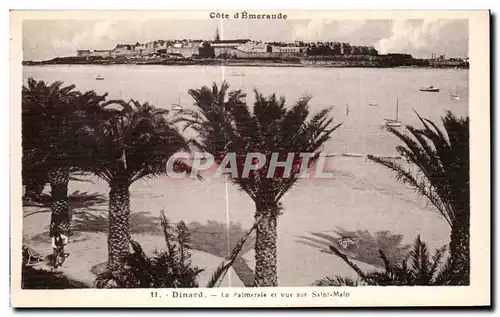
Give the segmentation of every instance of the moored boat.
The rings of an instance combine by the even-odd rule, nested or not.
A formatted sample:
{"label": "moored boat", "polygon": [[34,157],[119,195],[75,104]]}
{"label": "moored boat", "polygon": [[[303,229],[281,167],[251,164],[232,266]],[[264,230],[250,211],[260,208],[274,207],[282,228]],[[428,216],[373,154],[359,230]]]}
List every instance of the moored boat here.
{"label": "moored boat", "polygon": [[395,119],[385,119],[385,126],[395,128],[403,126],[402,125],[402,123],[398,120],[399,106],[399,101],[397,98],[396,105],[396,114]]}
{"label": "moored boat", "polygon": [[100,75],[96,75],[95,78],[95,80],[104,80],[104,77]]}
{"label": "moored boat", "polygon": [[180,98],[180,94],[179,92],[178,98],[178,102],[177,104],[173,104],[171,107],[172,110],[177,111],[181,111],[183,110],[183,106],[182,108]]}
{"label": "moored boat", "polygon": [[402,123],[397,121],[388,121],[384,124],[388,127],[401,127],[402,125]]}
{"label": "moored boat", "polygon": [[451,100],[460,100],[460,98],[458,92],[458,87],[457,85],[455,92],[451,94]]}
{"label": "moored boat", "polygon": [[439,88],[431,85],[431,86],[426,87],[422,87],[419,89],[420,91],[429,92],[439,92]]}

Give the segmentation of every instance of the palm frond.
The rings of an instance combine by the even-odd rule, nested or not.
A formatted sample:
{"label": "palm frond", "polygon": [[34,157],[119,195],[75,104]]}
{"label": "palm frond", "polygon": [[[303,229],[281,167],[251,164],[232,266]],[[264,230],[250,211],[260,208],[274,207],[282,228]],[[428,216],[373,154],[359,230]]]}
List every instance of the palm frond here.
{"label": "palm frond", "polygon": [[334,276],[332,277],[326,277],[316,281],[313,284],[313,286],[330,286],[334,287],[351,286],[358,286],[360,285],[359,281],[353,279],[348,277]]}
{"label": "palm frond", "polygon": [[335,246],[331,245],[329,247],[331,251],[333,251],[335,255],[336,255],[342,259],[347,264],[360,276],[361,280],[366,281],[364,282],[369,282],[368,276],[355,264],[351,261],[349,260],[347,256],[338,250]]}
{"label": "palm frond", "polygon": [[226,261],[222,261],[213,273],[209,281],[206,286],[208,288],[212,288],[217,286],[218,282],[221,278],[223,274],[227,271],[229,267],[227,262]]}

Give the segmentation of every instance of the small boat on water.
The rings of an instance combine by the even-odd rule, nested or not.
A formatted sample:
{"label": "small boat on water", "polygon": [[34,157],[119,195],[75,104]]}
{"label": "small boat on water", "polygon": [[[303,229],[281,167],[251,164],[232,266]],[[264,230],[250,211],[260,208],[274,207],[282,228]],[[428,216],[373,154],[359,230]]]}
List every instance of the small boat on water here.
{"label": "small boat on water", "polygon": [[96,75],[95,78],[95,80],[104,80],[104,77],[100,75]]}
{"label": "small boat on water", "polygon": [[401,122],[392,121],[388,121],[387,123],[386,121],[386,125],[387,127],[391,127],[395,128],[400,127],[402,126]]}
{"label": "small boat on water", "polygon": [[179,92],[178,98],[178,102],[177,104],[173,104],[171,108],[171,109],[175,111],[179,111],[183,110],[183,108],[180,103],[180,94]]}
{"label": "small boat on water", "polygon": [[458,87],[457,85],[455,92],[451,94],[451,100],[460,100],[460,98],[458,94]]}
{"label": "small boat on water", "polygon": [[431,85],[431,86],[426,87],[422,87],[418,90],[425,92],[439,92],[440,90],[439,88]]}
{"label": "small boat on water", "polygon": [[374,103],[369,103],[368,105],[372,107],[378,107],[378,104]]}
{"label": "small boat on water", "polygon": [[398,120],[399,104],[398,100],[397,98],[396,107],[396,114],[395,119],[385,119],[385,125],[386,127],[390,127],[394,128],[401,127],[402,125],[402,123]]}
{"label": "small boat on water", "polygon": [[233,72],[229,74],[231,75],[229,76],[245,76],[245,74],[243,73],[239,73]]}

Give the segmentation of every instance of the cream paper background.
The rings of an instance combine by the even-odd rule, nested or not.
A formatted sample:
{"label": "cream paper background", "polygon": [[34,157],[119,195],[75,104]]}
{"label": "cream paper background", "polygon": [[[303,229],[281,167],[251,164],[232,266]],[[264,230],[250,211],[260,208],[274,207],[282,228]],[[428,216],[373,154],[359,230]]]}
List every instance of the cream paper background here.
{"label": "cream paper background", "polygon": [[[171,289],[157,289],[158,293],[168,294],[168,298],[151,298],[150,294],[153,289],[99,290],[95,289],[75,290],[21,290],[22,209],[21,194],[21,106],[22,68],[22,21],[26,19],[50,20],[59,19],[162,19],[209,19],[210,11],[11,11],[10,32],[11,57],[10,62],[10,88],[11,126],[10,130],[11,238],[11,307],[232,307],[300,307],[393,306],[466,306],[491,304],[490,273],[490,245],[491,241],[490,226],[490,81],[489,11],[478,11],[394,10],[390,11],[378,10],[363,11],[245,10],[249,13],[284,13],[291,19],[432,19],[469,19],[469,56],[470,60],[469,79],[469,92],[471,183],[471,285],[466,287],[309,287],[184,289],[184,293],[204,292],[206,298],[197,299],[181,298],[173,299]],[[231,295],[235,292],[261,292],[278,294],[275,298],[220,298],[221,291]],[[324,298],[311,298],[312,292],[330,291],[350,292],[350,297]],[[308,293],[306,298],[281,298],[279,293]],[[245,11],[241,10],[223,10],[228,13]],[[210,295],[217,294],[217,298]]]}

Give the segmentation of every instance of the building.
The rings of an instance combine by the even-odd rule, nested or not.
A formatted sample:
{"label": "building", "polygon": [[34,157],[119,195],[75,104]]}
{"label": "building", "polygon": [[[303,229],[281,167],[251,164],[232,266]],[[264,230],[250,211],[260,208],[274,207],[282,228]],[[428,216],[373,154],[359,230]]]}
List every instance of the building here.
{"label": "building", "polygon": [[112,50],[93,50],[90,55],[94,57],[99,57],[104,58],[112,56]]}
{"label": "building", "polygon": [[373,47],[369,47],[368,51],[368,55],[372,56],[376,56],[378,55],[378,51]]}
{"label": "building", "polygon": [[91,53],[90,50],[77,50],[77,57],[89,57]]}
{"label": "building", "polygon": [[252,41],[248,39],[237,39],[233,40],[225,40],[213,41],[210,43],[212,48],[236,48],[241,45],[242,45]]}
{"label": "building", "polygon": [[273,46],[275,45],[271,46],[270,52],[275,53],[285,53],[294,55],[299,54],[305,53],[307,51],[307,47],[289,46]]}
{"label": "building", "polygon": [[335,42],[331,44],[331,50],[333,55],[341,55],[341,43],[337,42]]}
{"label": "building", "polygon": [[112,50],[77,50],[77,57],[84,57],[86,58],[91,57],[95,57],[106,58],[111,56]]}
{"label": "building", "polygon": [[293,46],[282,46],[280,47],[279,48],[279,52],[284,53],[300,53],[302,52],[302,48],[301,47]]}
{"label": "building", "polygon": [[176,56],[181,56],[185,58],[189,58],[193,56],[198,54],[198,47],[196,46],[192,46],[190,47],[169,47],[165,49],[161,49],[157,52],[163,53],[164,50],[166,54],[168,54]]}
{"label": "building", "polygon": [[351,54],[349,55],[361,55],[362,53],[360,47],[356,46],[352,46],[351,49]]}
{"label": "building", "polygon": [[348,43],[341,43],[340,45],[341,51],[341,55],[352,55],[352,48],[350,44]]}
{"label": "building", "polygon": [[[254,41],[247,39],[221,40],[217,38],[212,41],[193,40],[185,39],[157,40],[145,43],[125,44],[118,44],[113,50],[77,50],[77,56],[84,58],[98,57],[103,58],[125,58],[129,59],[154,57],[156,56],[186,58],[197,56],[227,58],[296,58],[302,56],[340,56],[357,60],[372,60],[377,57],[378,53],[372,46],[352,46],[348,43],[334,42],[324,42],[308,43],[301,41],[295,41],[294,43],[274,42],[263,43],[259,41]],[[445,60],[444,56],[437,58],[433,55],[436,60]]]}
{"label": "building", "polygon": [[256,42],[248,42],[246,43],[238,46],[237,49],[243,52],[250,53],[264,53],[271,52],[271,48],[270,45],[264,43]]}
{"label": "building", "polygon": [[133,49],[135,49],[135,45],[125,44],[118,44],[112,51],[111,55],[114,57],[120,57],[136,55],[137,52]]}

